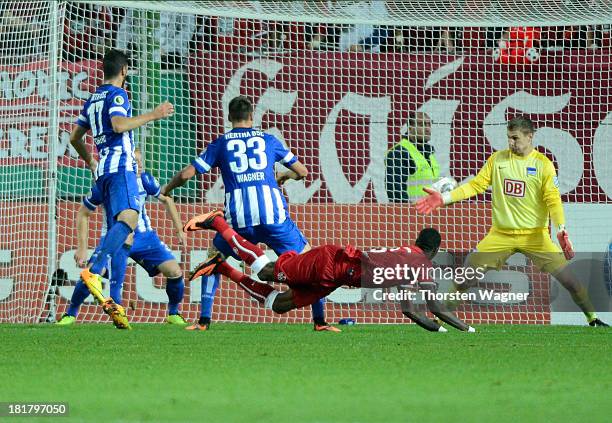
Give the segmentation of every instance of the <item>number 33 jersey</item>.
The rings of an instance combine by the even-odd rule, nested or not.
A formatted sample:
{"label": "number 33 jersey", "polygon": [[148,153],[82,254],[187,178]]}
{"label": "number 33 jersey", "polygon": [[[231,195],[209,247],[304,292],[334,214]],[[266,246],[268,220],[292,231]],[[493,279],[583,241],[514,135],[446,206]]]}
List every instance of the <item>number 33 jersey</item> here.
{"label": "number 33 jersey", "polygon": [[76,123],[87,130],[91,129],[92,134],[99,156],[99,163],[97,171],[97,177],[107,174],[126,171],[137,172],[137,166],[134,155],[133,131],[121,133],[114,132],[111,121],[113,116],[132,117],[132,111],[126,91],[121,88],[108,84],[104,84],[99,87],[85,103]]}
{"label": "number 33 jersey", "polygon": [[297,161],[296,157],[274,136],[252,128],[236,128],[215,139],[192,163],[198,173],[205,173],[216,166],[220,169],[225,187],[225,218],[229,224],[235,228],[241,228],[266,224],[270,225],[283,223],[288,217],[287,205],[275,178],[275,163],[279,162],[288,167]]}

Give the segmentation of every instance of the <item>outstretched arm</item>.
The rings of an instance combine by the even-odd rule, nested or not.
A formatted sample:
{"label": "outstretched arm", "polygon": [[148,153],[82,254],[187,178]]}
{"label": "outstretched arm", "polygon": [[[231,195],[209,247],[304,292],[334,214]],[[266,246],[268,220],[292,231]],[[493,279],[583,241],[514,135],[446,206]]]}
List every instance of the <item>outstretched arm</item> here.
{"label": "outstretched arm", "polygon": [[177,210],[175,204],[174,200],[170,197],[161,194],[157,197],[164,205],[169,216],[172,221],[178,238],[182,246],[186,248],[186,239],[185,234],[183,231],[183,225]]}
{"label": "outstretched arm", "polygon": [[114,115],[111,119],[112,128],[115,133],[122,133],[135,129],[152,121],[159,120],[171,116],[174,112],[174,108],[172,104],[168,102],[164,102],[151,111],[137,116],[130,117]]}
{"label": "outstretched arm", "polygon": [[[463,331],[472,332],[476,330],[461,320],[450,311],[447,308],[444,304],[436,300],[430,299],[430,296],[426,296],[427,307],[436,317],[459,330]],[[433,286],[426,289],[435,292],[435,288]]]}
{"label": "outstretched arm", "polygon": [[188,181],[195,176],[196,170],[193,165],[189,164],[176,174],[167,184],[163,186],[161,190],[161,194],[167,196],[176,188],[184,185]]}
{"label": "outstretched arm", "polygon": [[443,206],[469,198],[485,191],[491,185],[491,178],[495,153],[487,161],[485,165],[479,172],[476,177],[466,183],[459,186],[450,192],[440,193],[430,188],[423,188],[428,195],[419,199],[416,203],[416,208],[419,213],[425,214],[429,214],[433,211]]}
{"label": "outstretched arm", "polygon": [[281,172],[276,175],[276,179],[279,186],[284,184],[288,179],[295,180],[302,180],[307,176],[308,172],[306,168],[301,162],[297,161],[290,165],[289,170],[285,172]]}
{"label": "outstretched arm", "polygon": [[422,313],[417,312],[416,307],[410,301],[406,300],[402,300],[400,303],[403,315],[410,319],[419,326],[429,331],[436,332],[446,332],[446,329],[441,326],[434,321],[428,318]]}

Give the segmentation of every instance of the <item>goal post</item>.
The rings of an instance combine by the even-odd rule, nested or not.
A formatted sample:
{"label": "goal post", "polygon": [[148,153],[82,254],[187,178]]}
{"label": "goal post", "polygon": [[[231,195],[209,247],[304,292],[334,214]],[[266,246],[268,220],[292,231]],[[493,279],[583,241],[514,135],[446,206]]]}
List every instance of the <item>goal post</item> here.
{"label": "goal post", "polygon": [[[505,122],[515,114],[527,114],[537,126],[533,144],[555,162],[570,233],[577,250],[585,254],[604,252],[612,235],[607,223],[612,211],[611,75],[612,7],[607,2],[549,1],[518,2],[368,1],[259,2],[255,1],[33,1],[4,3],[0,12],[0,322],[35,322],[55,319],[66,309],[78,274],[73,258],[77,243],[75,221],[80,202],[93,183],[90,173],[69,144],[68,136],[84,101],[102,80],[100,61],[107,48],[127,50],[132,60],[127,88],[135,114],[141,113],[168,99],[177,108],[174,117],[135,130],[135,139],[145,156],[145,167],[163,184],[220,134],[231,128],[227,115],[228,102],[237,95],[246,95],[255,103],[254,124],[282,139],[309,169],[307,180],[288,183],[284,188],[291,215],[313,246],[326,244],[351,245],[361,249],[408,245],[424,226],[438,227],[443,239],[438,265],[456,265],[485,236],[492,222],[489,192],[426,217],[416,213],[408,191],[415,162],[396,151],[404,135],[428,145],[424,159],[435,157],[441,175],[465,182],[474,176],[493,152],[507,148]],[[462,304],[458,314],[471,322],[549,323],[555,310],[569,311],[564,291],[517,254],[501,271],[489,273],[480,286],[502,292],[528,292],[528,300],[509,302],[481,300]],[[378,301],[372,290],[342,288],[332,294],[325,305],[329,321],[352,317],[363,323],[405,323],[397,303]],[[152,277],[132,262],[124,284],[124,302],[132,322],[162,322],[166,314],[165,278]],[[234,283],[224,280],[216,296],[213,320],[243,322],[309,322],[309,308],[277,316],[253,303]],[[187,249],[181,249],[165,209],[153,199],[146,207],[154,227],[187,272],[204,258],[211,239],[210,233],[191,236]],[[183,220],[223,204],[224,196],[221,178],[215,170],[176,191],[177,206]],[[200,280],[186,287],[182,313],[191,321],[199,316]],[[592,283],[588,286],[599,308],[609,304],[610,286]],[[93,302],[84,303],[78,321],[108,321]],[[95,248],[102,219],[100,211],[90,220],[89,248]],[[440,280],[440,291],[448,291],[451,281]]]}

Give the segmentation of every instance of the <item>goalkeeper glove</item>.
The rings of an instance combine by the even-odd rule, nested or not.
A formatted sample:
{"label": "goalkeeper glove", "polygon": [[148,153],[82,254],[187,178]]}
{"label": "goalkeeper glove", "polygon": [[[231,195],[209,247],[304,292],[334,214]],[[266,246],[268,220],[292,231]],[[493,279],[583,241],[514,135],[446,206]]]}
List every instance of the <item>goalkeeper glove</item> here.
{"label": "goalkeeper glove", "polygon": [[429,214],[435,210],[443,206],[445,202],[441,193],[431,188],[424,187],[423,189],[428,195],[416,201],[416,209],[418,213],[425,214]]}
{"label": "goalkeeper glove", "polygon": [[571,260],[575,255],[572,244],[569,238],[569,236],[563,225],[559,225],[559,229],[557,233],[557,238],[563,252],[567,260]]}

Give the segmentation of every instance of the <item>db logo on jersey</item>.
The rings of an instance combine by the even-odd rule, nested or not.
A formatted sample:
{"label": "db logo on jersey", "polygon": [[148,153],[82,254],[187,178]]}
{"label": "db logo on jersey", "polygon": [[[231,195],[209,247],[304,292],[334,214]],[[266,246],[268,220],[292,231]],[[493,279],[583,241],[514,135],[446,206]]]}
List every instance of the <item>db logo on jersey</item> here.
{"label": "db logo on jersey", "polygon": [[504,179],[504,194],[515,197],[524,197],[525,193],[525,182],[523,181],[508,179]]}

